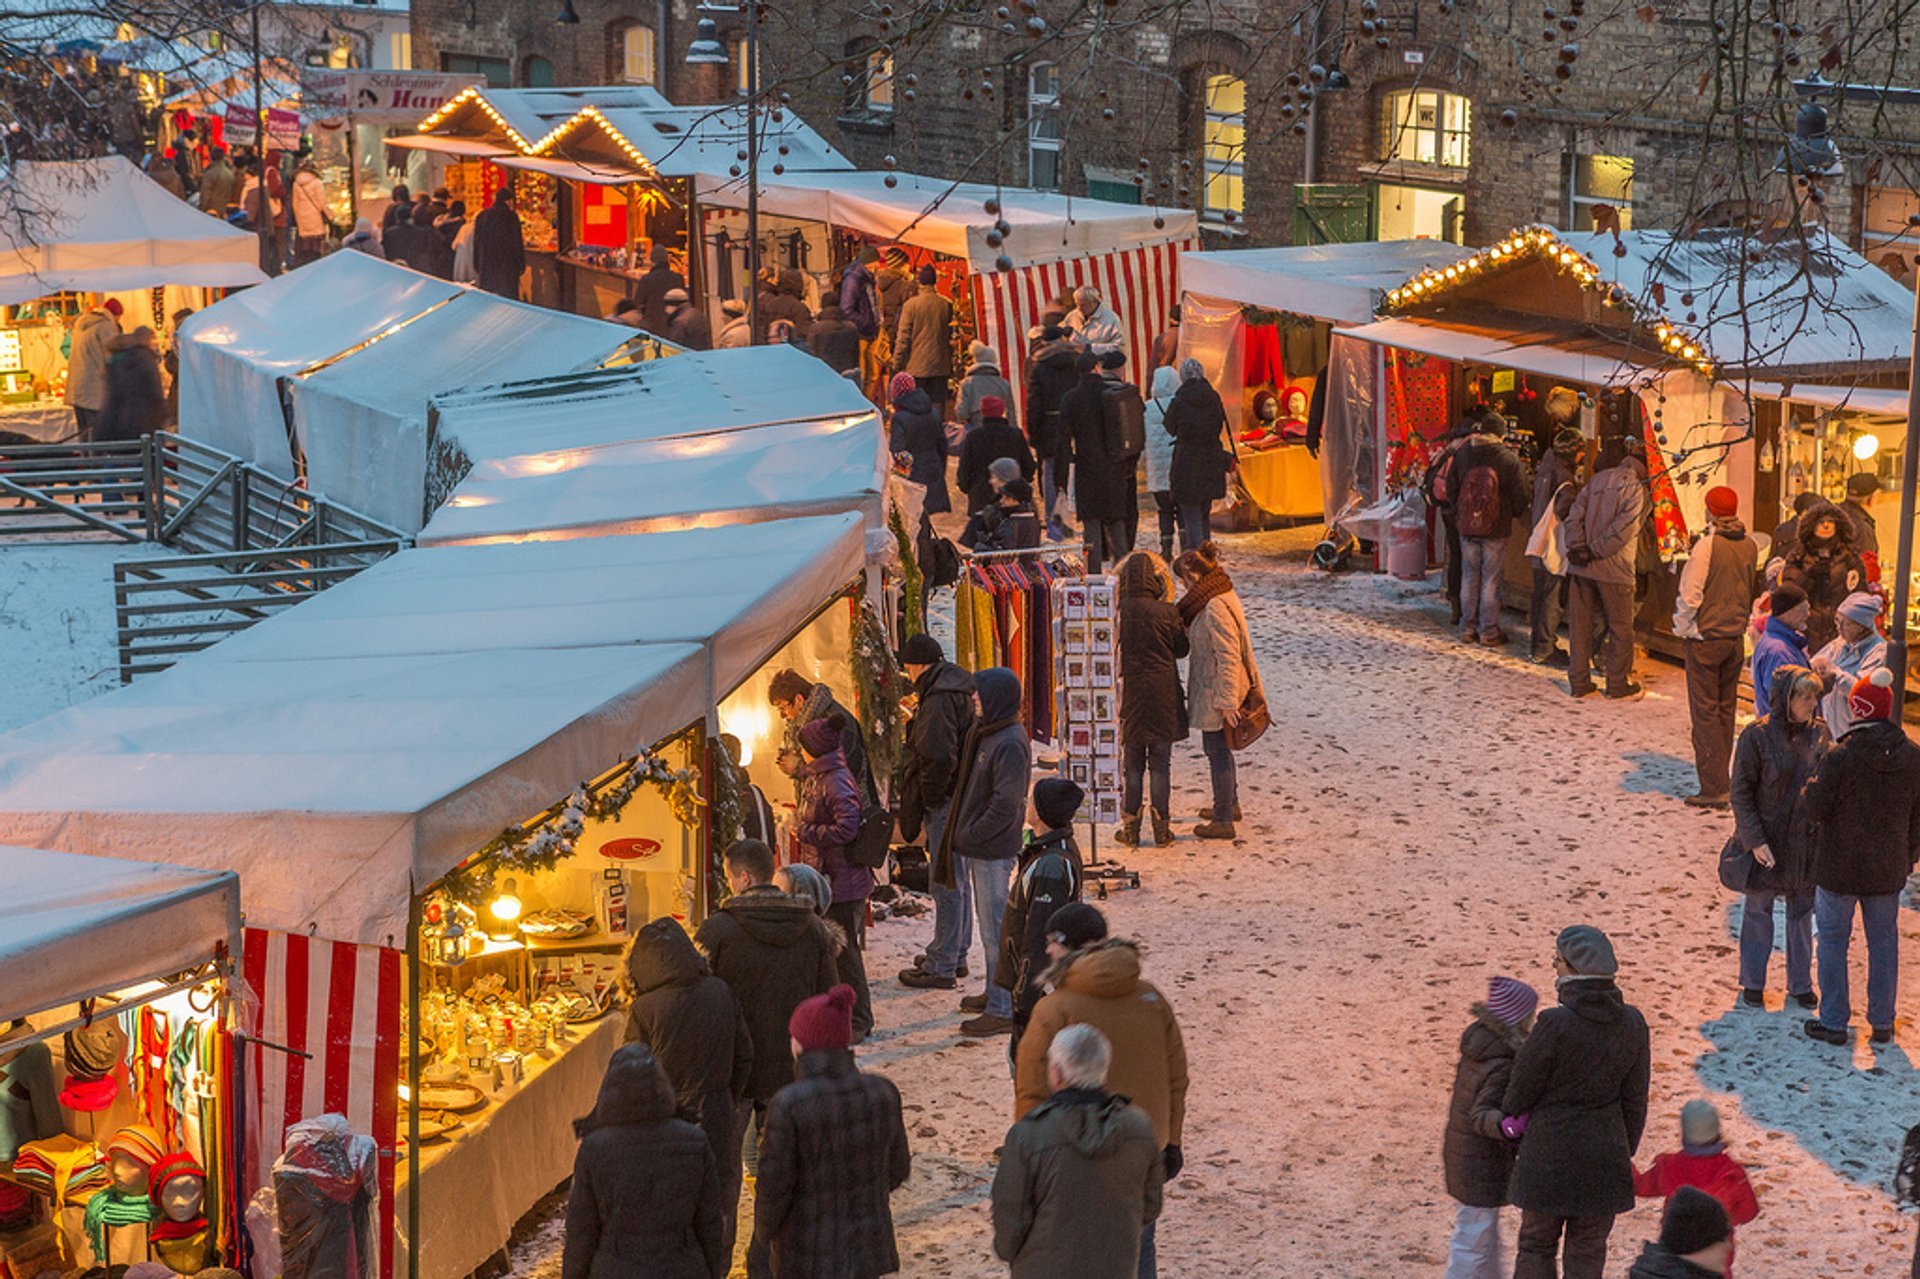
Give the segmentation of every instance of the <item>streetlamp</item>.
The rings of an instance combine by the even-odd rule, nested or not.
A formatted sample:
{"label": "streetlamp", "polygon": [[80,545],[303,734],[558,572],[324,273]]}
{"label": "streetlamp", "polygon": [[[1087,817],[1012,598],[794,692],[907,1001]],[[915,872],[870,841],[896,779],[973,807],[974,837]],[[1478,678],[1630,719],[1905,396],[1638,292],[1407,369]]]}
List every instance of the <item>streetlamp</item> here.
{"label": "streetlamp", "polygon": [[[759,99],[757,36],[760,0],[748,0],[736,7],[703,2],[698,7],[703,14],[744,14],[746,21],[744,56],[746,63],[746,179],[748,184],[747,203],[747,310],[750,344],[760,344],[759,273],[758,169],[759,159],[758,121]],[[702,16],[697,25],[695,39],[689,47],[685,62],[693,66],[727,65],[730,60],[724,45],[719,40],[717,23],[712,16]],[[690,234],[689,270],[699,260]]]}

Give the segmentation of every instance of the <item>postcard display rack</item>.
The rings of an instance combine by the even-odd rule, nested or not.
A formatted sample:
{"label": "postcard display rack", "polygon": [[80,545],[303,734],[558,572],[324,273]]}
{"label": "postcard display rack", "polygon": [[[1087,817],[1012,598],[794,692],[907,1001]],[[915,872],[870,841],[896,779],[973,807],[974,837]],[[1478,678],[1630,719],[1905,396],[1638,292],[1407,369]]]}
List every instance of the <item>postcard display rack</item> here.
{"label": "postcard display rack", "polygon": [[1065,775],[1083,788],[1089,798],[1084,811],[1097,826],[1119,822],[1122,791],[1119,704],[1116,587],[1113,575],[1100,575],[1052,583],[1054,650],[1061,655],[1056,691],[1056,722],[1064,726],[1063,736]]}

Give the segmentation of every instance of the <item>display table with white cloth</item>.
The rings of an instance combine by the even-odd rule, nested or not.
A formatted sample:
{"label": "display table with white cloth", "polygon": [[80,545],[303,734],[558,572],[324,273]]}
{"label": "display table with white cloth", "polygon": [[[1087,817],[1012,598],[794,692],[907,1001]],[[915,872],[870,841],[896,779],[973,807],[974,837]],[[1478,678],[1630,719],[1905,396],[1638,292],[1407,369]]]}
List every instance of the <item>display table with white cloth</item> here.
{"label": "display table with white cloth", "polygon": [[[423,1144],[420,1151],[420,1279],[462,1279],[506,1245],[516,1221],[571,1175],[578,1144],[572,1121],[590,1112],[609,1061],[623,1041],[627,1016],[617,1009],[591,1025],[578,1028],[580,1035],[563,1049],[529,1056],[519,1088],[465,1119],[466,1123],[446,1139]],[[396,1273],[402,1273],[412,1188],[407,1182],[408,1160],[402,1155],[396,1181]]]}
{"label": "display table with white cloth", "polygon": [[55,401],[37,400],[18,404],[0,404],[0,435],[9,434],[23,436],[37,443],[62,443],[77,437],[77,421],[72,407]]}

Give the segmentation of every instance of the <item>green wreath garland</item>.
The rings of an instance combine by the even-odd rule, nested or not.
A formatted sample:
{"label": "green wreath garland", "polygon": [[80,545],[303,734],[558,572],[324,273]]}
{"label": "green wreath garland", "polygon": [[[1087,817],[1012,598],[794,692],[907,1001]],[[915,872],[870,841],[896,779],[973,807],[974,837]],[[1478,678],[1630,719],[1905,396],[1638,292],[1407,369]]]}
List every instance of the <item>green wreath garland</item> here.
{"label": "green wreath garland", "polygon": [[895,538],[900,561],[900,572],[904,614],[904,628],[907,635],[921,634],[925,629],[922,592],[923,574],[914,551],[914,542],[905,525],[904,517],[897,503],[889,503],[889,527]]}
{"label": "green wreath garland", "polygon": [[875,778],[891,782],[904,743],[900,704],[906,679],[895,663],[888,636],[879,616],[869,600],[862,599],[858,605],[852,636],[851,664],[858,706],[856,711],[865,727],[870,764]]}

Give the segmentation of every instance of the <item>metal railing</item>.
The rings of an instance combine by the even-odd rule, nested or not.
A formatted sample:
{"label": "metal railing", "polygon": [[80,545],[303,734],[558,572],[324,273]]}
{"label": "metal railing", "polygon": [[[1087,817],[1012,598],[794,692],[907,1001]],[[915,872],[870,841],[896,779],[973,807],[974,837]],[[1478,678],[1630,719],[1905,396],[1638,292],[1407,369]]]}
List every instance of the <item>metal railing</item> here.
{"label": "metal railing", "polygon": [[164,669],[184,654],[201,650],[362,570],[408,544],[405,535],[216,449],[168,433],[133,441],[0,446],[0,536],[61,536],[92,532],[179,548],[188,554],[119,561],[114,567],[114,596],[121,682]]}

